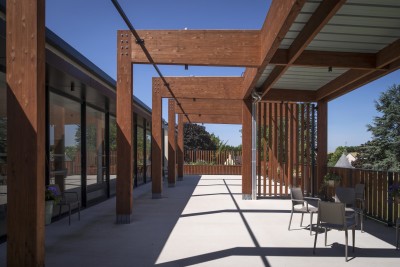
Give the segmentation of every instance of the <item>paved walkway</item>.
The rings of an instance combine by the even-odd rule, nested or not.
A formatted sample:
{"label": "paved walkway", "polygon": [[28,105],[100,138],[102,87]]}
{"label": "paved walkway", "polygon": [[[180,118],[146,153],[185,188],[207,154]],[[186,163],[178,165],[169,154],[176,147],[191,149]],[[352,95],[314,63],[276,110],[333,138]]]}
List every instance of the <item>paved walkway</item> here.
{"label": "paved walkway", "polygon": [[[72,225],[68,227],[68,217],[46,227],[46,266],[66,267],[93,266],[158,266],[162,267],[177,266],[352,266],[400,266],[400,251],[396,251],[393,245],[395,240],[395,230],[368,219],[365,224],[365,232],[356,231],[356,253],[349,252],[349,256],[356,256],[348,262],[344,262],[344,232],[330,231],[328,235],[328,247],[323,246],[324,235],[319,235],[316,256],[312,254],[314,235],[310,236],[308,230],[299,226],[301,216],[295,213],[292,224],[293,230],[287,230],[290,213],[290,201],[278,199],[250,201],[241,199],[241,176],[218,176],[206,175],[201,177],[192,176],[186,177],[173,188],[164,187],[165,192],[163,199],[151,200],[150,186],[146,185],[135,190],[133,223],[126,225],[115,225],[115,198],[99,204],[83,211],[81,221],[77,221],[77,214],[73,215]],[[0,248],[0,266],[5,266],[5,243]],[[307,215],[304,221],[309,222]]]}

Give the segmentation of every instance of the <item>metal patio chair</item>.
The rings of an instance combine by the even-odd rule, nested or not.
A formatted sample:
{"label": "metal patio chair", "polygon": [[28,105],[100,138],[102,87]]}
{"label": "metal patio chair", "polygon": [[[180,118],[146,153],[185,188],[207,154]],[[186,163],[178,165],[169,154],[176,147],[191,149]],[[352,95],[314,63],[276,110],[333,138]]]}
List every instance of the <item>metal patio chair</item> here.
{"label": "metal patio chair", "polygon": [[[340,203],[326,202],[320,201],[318,206],[318,210],[317,229],[321,227],[325,229],[325,246],[327,246],[327,233],[328,229],[335,229],[341,231],[345,231],[345,261],[348,262],[348,229],[350,228],[352,229],[353,249],[353,253],[355,246],[355,231],[356,223],[354,217],[346,217],[345,212],[345,203]],[[317,230],[315,236],[314,243],[313,254],[315,254],[316,248],[316,244],[319,230]]]}
{"label": "metal patio chair", "polygon": [[365,200],[365,184],[356,184],[355,187],[355,210],[359,215],[360,213],[360,226],[361,232],[363,232],[364,218]]}
{"label": "metal patio chair", "polygon": [[52,184],[48,185],[48,188],[52,187],[57,193],[55,194],[61,198],[59,202],[57,204],[59,207],[59,218],[61,215],[62,207],[65,206],[69,207],[68,208],[69,214],[69,226],[71,223],[71,212],[72,208],[76,206],[78,209],[78,218],[80,221],[80,207],[81,203],[77,192],[70,191],[72,192],[67,191],[61,192],[58,184]]}
{"label": "metal patio chair", "polygon": [[292,206],[291,210],[291,214],[289,223],[288,230],[290,230],[291,222],[292,221],[293,213],[301,213],[302,215],[300,225],[302,228],[304,213],[310,213],[310,236],[312,233],[312,226],[313,214],[317,212],[319,210],[314,206],[308,203],[313,201],[316,205],[320,199],[318,198],[307,197],[303,197],[303,194],[301,188],[291,188],[290,190]]}

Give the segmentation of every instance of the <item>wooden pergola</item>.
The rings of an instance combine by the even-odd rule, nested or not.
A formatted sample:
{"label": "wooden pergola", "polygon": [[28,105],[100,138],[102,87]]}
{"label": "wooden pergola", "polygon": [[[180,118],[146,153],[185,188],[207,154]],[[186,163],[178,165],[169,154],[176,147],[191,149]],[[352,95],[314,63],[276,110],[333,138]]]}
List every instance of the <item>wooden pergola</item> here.
{"label": "wooden pergola", "polygon": [[[318,143],[317,172],[319,180],[326,171],[327,147],[327,102],[398,69],[400,65],[400,37],[398,21],[399,3],[392,1],[375,0],[363,1],[326,0],[320,1],[292,0],[273,0],[264,24],[260,30],[186,30],[139,31],[156,64],[200,65],[207,66],[239,66],[247,68],[243,77],[230,78],[222,77],[206,78],[214,81],[204,83],[205,78],[167,78],[176,97],[184,99],[236,100],[241,102],[243,135],[243,194],[251,194],[251,91],[258,91],[263,100],[294,101],[310,101],[318,103]],[[7,1],[7,38],[6,42],[8,95],[7,100],[7,112],[11,117],[8,124],[8,240],[7,257],[9,266],[44,266],[44,220],[45,152],[45,17],[44,0],[22,0],[18,1]],[[129,31],[118,31],[117,62],[117,140],[118,151],[116,215],[118,223],[130,223],[132,214],[132,184],[133,178],[132,115],[132,64],[149,63]],[[162,193],[161,174],[161,99],[164,95],[163,83],[153,88],[152,155],[153,196],[157,197]],[[178,94],[179,88],[186,88]]]}

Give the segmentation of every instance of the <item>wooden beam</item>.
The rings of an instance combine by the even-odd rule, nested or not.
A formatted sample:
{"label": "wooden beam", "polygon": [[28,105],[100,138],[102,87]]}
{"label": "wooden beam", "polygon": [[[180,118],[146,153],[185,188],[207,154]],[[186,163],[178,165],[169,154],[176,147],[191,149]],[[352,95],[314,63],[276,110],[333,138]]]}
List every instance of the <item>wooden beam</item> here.
{"label": "wooden beam", "polygon": [[400,49],[397,48],[400,44],[400,41],[396,41],[386,47],[376,54],[377,67],[386,67],[382,70],[350,70],[346,72],[340,76],[324,86],[317,90],[317,100],[331,100],[337,97],[353,90],[358,87],[378,78],[395,70],[399,69],[400,55]]}
{"label": "wooden beam", "polygon": [[[225,66],[258,67],[260,63],[260,30],[139,30],[138,33],[145,42],[146,47],[157,64],[182,65]],[[148,64],[149,62],[138,44],[137,46],[132,46],[131,50],[123,50],[130,53],[132,62]],[[135,41],[129,31],[124,31],[131,36],[131,42]],[[126,46],[122,42],[121,47]]]}
{"label": "wooden beam", "polygon": [[151,163],[152,183],[152,198],[162,198],[162,167],[163,153],[162,140],[163,136],[162,131],[162,99],[159,91],[154,89],[153,85],[152,96],[152,136],[151,155],[152,159]]}
{"label": "wooden beam", "polygon": [[376,58],[376,66],[377,68],[381,68],[387,65],[400,59],[400,39],[399,39],[394,42],[383,49],[379,52],[377,53]]}
{"label": "wooden beam", "polygon": [[243,100],[242,128],[242,195],[244,199],[251,199],[252,191],[252,105],[251,100]]}
{"label": "wooden beam", "polygon": [[181,105],[182,109],[176,105],[175,110],[176,114],[184,114],[182,113],[191,114],[216,115],[232,115],[241,116],[242,111],[241,106],[241,100],[204,99],[177,99]]}
{"label": "wooden beam", "polygon": [[353,82],[330,94],[325,99],[326,101],[330,101],[334,99],[352,91],[362,86],[382,77],[390,73],[399,69],[400,69],[400,59],[398,59],[398,60],[390,64],[389,63],[389,68],[384,71],[378,70],[379,71],[374,71]]}
{"label": "wooden beam", "polygon": [[168,102],[168,187],[174,187],[176,182],[176,135],[175,126],[176,122],[175,107],[175,100],[173,99],[169,99]]}
{"label": "wooden beam", "polygon": [[172,95],[164,85],[161,78],[153,78],[153,88],[160,92],[161,97],[166,98],[170,98],[177,97],[175,98],[200,99],[241,99],[241,84],[243,77],[166,77],[166,79],[169,84],[172,91]]}
{"label": "wooden beam", "polygon": [[243,99],[249,97],[251,92],[259,79],[265,68],[269,63],[288,31],[294,21],[301,10],[306,1],[304,0],[283,0],[281,1],[272,1],[268,14],[261,30],[261,54],[260,65],[258,68],[246,69],[244,76],[242,96]]}
{"label": "wooden beam", "polygon": [[274,89],[269,90],[267,94],[262,98],[262,101],[281,101],[300,102],[315,102],[316,100],[316,91],[308,90],[304,90],[282,89],[276,89],[272,88]]}
{"label": "wooden beam", "polygon": [[[322,67],[345,68],[356,69],[375,70],[379,70],[376,66],[376,54],[372,53],[365,53],[343,52],[321,51],[316,51],[304,50],[298,57],[295,61],[290,64],[292,66],[318,67]],[[290,50],[286,49],[278,49],[271,61],[270,64],[277,65],[289,65],[288,55]]]}
{"label": "wooden beam", "polygon": [[269,76],[265,81],[261,87],[261,95],[264,96],[270,89],[279,79],[285,72],[289,67],[290,64],[294,62],[301,54],[309,44],[320,31],[329,21],[346,1],[344,0],[323,0],[308,21],[301,31],[292,43],[288,50],[287,56],[289,65],[284,66],[275,66],[273,70]]}
{"label": "wooden beam", "polygon": [[184,155],[184,126],[183,117],[185,117],[181,114],[179,114],[178,117],[178,140],[177,151],[178,171],[178,181],[182,181],[183,179],[183,175]]}
{"label": "wooden beam", "polygon": [[[204,115],[198,116],[200,115],[191,114],[193,115],[189,115],[190,122],[193,123],[200,123],[219,124],[241,124],[242,122],[242,116],[231,116],[211,115]],[[186,117],[184,117],[184,122],[186,123],[188,122]]]}
{"label": "wooden beam", "polygon": [[45,170],[45,38],[45,0],[29,0],[13,1],[9,0],[6,4],[6,49],[7,113],[9,117],[7,127],[7,182],[7,191],[8,195],[7,206],[7,266],[44,266],[45,262],[44,216]]}
{"label": "wooden beam", "polygon": [[132,142],[133,130],[133,111],[132,107],[133,103],[132,98],[133,93],[132,72],[132,65],[129,56],[121,53],[121,49],[118,44],[123,42],[128,46],[130,46],[129,37],[118,32],[117,42],[117,92],[116,107],[117,139],[117,156],[118,160],[117,169],[116,192],[116,212],[117,224],[123,224],[130,223],[131,219],[133,202],[132,192],[133,170],[133,146]]}

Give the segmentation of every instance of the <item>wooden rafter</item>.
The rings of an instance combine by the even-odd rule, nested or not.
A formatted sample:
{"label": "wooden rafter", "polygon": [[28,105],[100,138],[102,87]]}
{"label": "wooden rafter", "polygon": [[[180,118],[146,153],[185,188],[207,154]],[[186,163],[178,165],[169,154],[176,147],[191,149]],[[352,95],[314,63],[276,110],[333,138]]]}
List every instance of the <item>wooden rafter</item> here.
{"label": "wooden rafter", "polygon": [[380,67],[384,67],[389,66],[385,69],[376,71],[372,70],[349,70],[327,84],[318,89],[317,94],[317,100],[331,100],[337,97],[353,90],[358,87],[378,78],[395,70],[399,68],[398,64],[400,56],[400,49],[393,49],[400,45],[399,39],[391,44],[384,48],[376,54],[376,65]]}
{"label": "wooden rafter", "polygon": [[273,1],[271,5],[265,21],[261,30],[261,65],[257,68],[246,69],[244,76],[242,98],[244,99],[250,96],[250,94],[264,70],[269,63],[287,32],[301,10],[306,1],[304,0],[289,0],[285,1]]}
{"label": "wooden rafter", "polygon": [[[242,116],[234,116],[230,115],[226,116],[216,115],[204,115],[198,116],[200,115],[190,114],[192,115],[188,115],[191,123],[201,123],[220,124],[242,124]],[[186,117],[185,116],[184,121],[184,122],[188,122]]]}
{"label": "wooden rafter", "polygon": [[278,49],[270,63],[274,65],[289,65],[294,66],[317,67],[326,67],[330,66],[334,68],[364,69],[369,70],[380,70],[376,65],[377,59],[376,54],[372,53],[365,53],[343,52],[319,51],[313,51],[307,50],[303,51],[295,61],[289,64],[288,56],[289,50],[287,49]]}
{"label": "wooden rafter", "polygon": [[275,89],[273,88],[267,92],[262,99],[262,101],[277,101],[282,102],[280,101],[301,102],[315,102],[316,100],[316,92],[311,90],[303,90],[281,89]]}
{"label": "wooden rafter", "polygon": [[339,8],[347,1],[344,0],[324,0],[318,7],[291,45],[288,50],[287,56],[288,58],[288,65],[282,66],[275,66],[273,70],[269,76],[265,81],[261,87],[260,92],[263,97],[274,84],[285,72],[289,67],[289,65],[295,61],[298,58],[308,45],[320,31],[329,21],[336,13]]}
{"label": "wooden rafter", "polygon": [[[157,64],[180,65],[185,65],[224,66],[258,67],[260,63],[260,30],[140,30],[138,33],[144,41],[147,48]],[[133,63],[142,64],[140,63],[148,64],[148,61],[140,46],[136,45],[125,52],[131,54]],[[122,48],[125,45],[121,44]],[[132,42],[134,40],[132,35]]]}
{"label": "wooden rafter", "polygon": [[[167,82],[168,82],[175,97],[179,98],[198,99],[241,99],[241,83],[244,77],[166,77]],[[162,98],[171,98],[172,96],[170,92],[165,87],[160,78],[153,78],[153,90],[158,91]]]}
{"label": "wooden rafter", "polygon": [[226,115],[241,115],[242,110],[241,105],[241,100],[207,99],[178,99],[180,103],[182,108],[176,107],[175,113],[179,114],[183,114],[183,110],[187,114],[192,114],[213,115],[219,115],[223,116]]}

